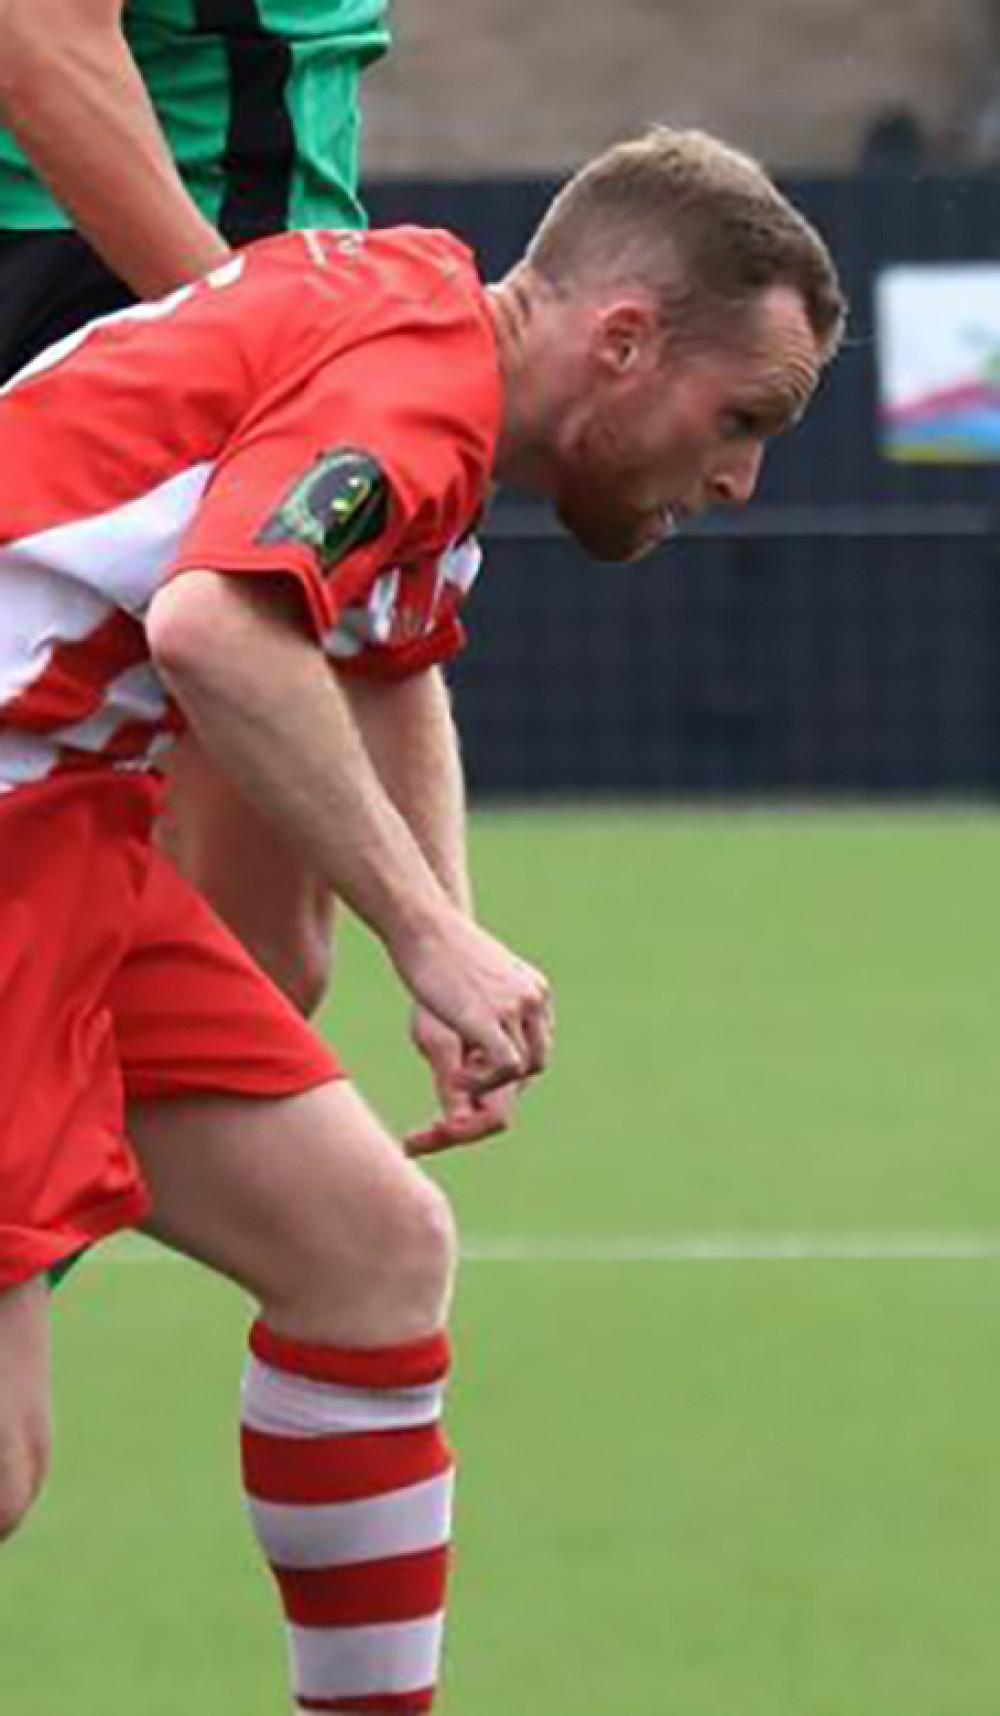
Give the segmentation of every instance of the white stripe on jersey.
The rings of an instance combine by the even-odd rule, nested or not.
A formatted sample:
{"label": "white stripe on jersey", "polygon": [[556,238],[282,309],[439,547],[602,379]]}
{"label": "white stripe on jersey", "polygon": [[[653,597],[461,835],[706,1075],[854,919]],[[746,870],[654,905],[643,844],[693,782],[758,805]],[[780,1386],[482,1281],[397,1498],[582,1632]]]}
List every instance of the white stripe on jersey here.
{"label": "white stripe on jersey", "polygon": [[82,641],[106,619],[110,607],[97,594],[22,558],[15,549],[0,550],[0,608],[5,626],[4,647],[0,655],[0,710],[43,674],[58,643]]}
{"label": "white stripe on jersey", "polygon": [[6,794],[18,787],[45,780],[52,772],[54,758],[51,737],[28,732],[0,730],[0,795]]}
{"label": "white stripe on jersey", "polygon": [[331,659],[340,660],[359,654],[368,645],[385,645],[390,639],[400,590],[401,572],[397,567],[381,574],[374,582],[364,603],[355,604],[343,610],[336,625],[325,632],[323,638],[324,650]]}
{"label": "white stripe on jersey", "polygon": [[[134,721],[155,724],[167,715],[168,703],[162,687],[150,664],[138,663],[109,682],[102,707],[84,720],[62,728],[55,734],[0,730],[0,793],[43,780],[53,771],[55,744],[98,754],[122,726]],[[149,752],[130,762],[116,762],[115,767],[147,767],[158,750],[170,742],[170,734],[159,735],[153,732]]]}
{"label": "white stripe on jersey", "polygon": [[119,728],[133,721],[152,724],[162,721],[168,710],[168,701],[161,682],[150,664],[139,662],[111,680],[106,689],[106,702],[95,713],[83,720],[58,730],[61,744],[88,751],[102,751]]}
{"label": "white stripe on jersey", "polygon": [[55,526],[0,547],[0,609],[4,618],[4,648],[0,657],[0,791],[46,778],[53,771],[65,747],[98,754],[124,725],[135,722],[150,723],[150,754],[114,765],[133,768],[148,763],[164,743],[156,725],[164,722],[169,705],[151,665],[138,662],[96,688],[100,704],[84,719],[46,733],[2,732],[3,709],[42,680],[60,646],[83,642],[119,611],[141,621],[205,490],[213,465],[205,460],[169,477],[156,487],[107,511]]}
{"label": "white stripe on jersey", "polygon": [[449,585],[457,589],[463,599],[469,593],[480,571],[483,557],[481,545],[475,536],[469,535],[449,545],[440,556],[437,564],[433,608],[436,612],[443,593]]}
{"label": "white stripe on jersey", "polygon": [[480,571],[483,557],[481,545],[475,536],[467,536],[460,541],[449,546],[441,556],[439,567],[444,583],[453,585],[465,595],[469,592]]}
{"label": "white stripe on jersey", "polygon": [[79,631],[63,627],[63,614],[80,587],[90,587],[101,601],[101,620],[117,607],[137,618],[144,615],[162,574],[177,549],[182,534],[201,499],[214,465],[205,460],[171,476],[159,485],[110,510],[64,523],[0,547],[0,576],[5,620],[17,610],[21,590],[11,576],[27,571],[47,573],[53,582],[48,629],[52,642],[86,635],[92,624]]}

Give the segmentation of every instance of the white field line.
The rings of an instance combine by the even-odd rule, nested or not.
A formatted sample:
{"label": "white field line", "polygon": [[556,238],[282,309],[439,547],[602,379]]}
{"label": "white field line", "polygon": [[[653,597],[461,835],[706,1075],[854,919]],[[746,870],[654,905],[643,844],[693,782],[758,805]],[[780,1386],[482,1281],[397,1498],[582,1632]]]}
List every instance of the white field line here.
{"label": "white field line", "polygon": [[[692,1233],[657,1234],[467,1237],[462,1244],[462,1260],[469,1263],[576,1265],[821,1262],[882,1261],[975,1261],[1000,1259],[1000,1233],[949,1232],[729,1233]],[[139,1234],[127,1234],[96,1250],[87,1261],[91,1266],[172,1263],[183,1260]]]}

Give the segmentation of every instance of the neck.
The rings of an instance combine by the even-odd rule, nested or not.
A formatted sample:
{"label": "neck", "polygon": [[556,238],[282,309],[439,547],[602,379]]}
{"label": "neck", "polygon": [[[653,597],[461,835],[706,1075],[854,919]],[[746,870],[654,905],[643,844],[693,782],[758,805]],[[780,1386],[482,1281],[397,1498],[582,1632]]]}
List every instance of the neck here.
{"label": "neck", "polygon": [[552,461],[550,450],[548,380],[551,371],[546,348],[551,346],[554,293],[523,263],[488,291],[503,388],[503,413],[494,474],[499,483],[530,493],[550,492]]}

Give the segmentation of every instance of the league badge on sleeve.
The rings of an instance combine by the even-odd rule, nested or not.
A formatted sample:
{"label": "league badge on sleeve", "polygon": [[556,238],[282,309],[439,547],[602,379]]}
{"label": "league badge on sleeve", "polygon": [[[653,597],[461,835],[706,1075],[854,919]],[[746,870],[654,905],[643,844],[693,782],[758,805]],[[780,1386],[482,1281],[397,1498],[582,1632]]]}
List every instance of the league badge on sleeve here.
{"label": "league badge on sleeve", "polygon": [[305,475],[297,481],[257,535],[258,544],[300,543],[314,550],[323,573],[329,573],[358,548],[376,539],[385,528],[388,516],[389,486],[385,472],[372,456],[359,449],[337,448],[320,455]]}

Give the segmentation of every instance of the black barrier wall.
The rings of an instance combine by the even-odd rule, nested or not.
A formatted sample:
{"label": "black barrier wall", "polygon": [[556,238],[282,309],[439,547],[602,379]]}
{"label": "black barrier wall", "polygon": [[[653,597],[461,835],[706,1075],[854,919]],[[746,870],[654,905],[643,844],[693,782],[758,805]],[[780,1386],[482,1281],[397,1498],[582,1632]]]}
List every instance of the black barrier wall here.
{"label": "black barrier wall", "polygon": [[[740,517],[708,522],[637,568],[593,567],[565,540],[544,510],[499,497],[485,531],[487,565],[469,605],[470,646],[454,675],[471,783],[482,794],[867,794],[992,796],[1000,785],[1000,468],[892,465],[877,446],[873,292],[879,270],[893,263],[987,261],[1000,259],[1000,177],[939,175],[915,180],[885,172],[868,178],[791,184],[792,194],[823,230],[838,257],[852,305],[850,339],[803,426],[771,451],[758,498]],[[496,277],[513,261],[552,189],[540,184],[413,184],[371,186],[369,201],[376,221],[412,220],[449,226],[472,243],[487,277]]]}

